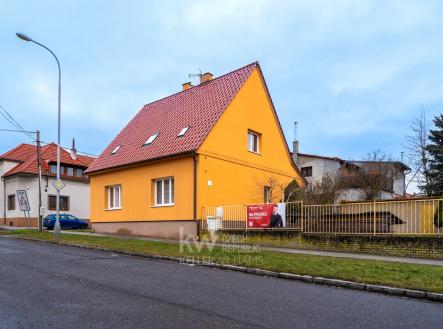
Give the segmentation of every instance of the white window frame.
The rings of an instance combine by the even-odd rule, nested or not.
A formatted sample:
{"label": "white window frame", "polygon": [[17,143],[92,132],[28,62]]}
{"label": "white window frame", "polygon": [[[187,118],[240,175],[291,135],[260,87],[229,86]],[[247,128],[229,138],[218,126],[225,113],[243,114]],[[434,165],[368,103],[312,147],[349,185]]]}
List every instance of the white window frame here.
{"label": "white window frame", "polygon": [[[122,209],[121,206],[121,185],[111,185],[113,186],[108,186],[106,187],[107,195],[107,201],[108,201],[106,210],[115,210]],[[113,202],[111,207],[111,205],[111,190],[113,190]],[[117,191],[115,190],[118,190],[118,194],[114,193]],[[118,195],[118,199],[117,196],[117,194]]]}
{"label": "white window frame", "polygon": [[145,142],[143,145],[146,146],[152,144],[158,136],[159,134],[160,133],[156,133],[150,136],[149,137]]}
{"label": "white window frame", "polygon": [[117,146],[112,150],[111,154],[113,155],[117,153],[121,147],[123,145],[119,145]]}
{"label": "white window frame", "polygon": [[[257,133],[250,131],[248,131],[248,151],[253,153],[260,154],[260,139],[261,135]],[[258,149],[254,150],[254,144],[253,140],[254,136],[257,140],[257,148]]]}
{"label": "white window frame", "polygon": [[191,126],[187,126],[187,127],[182,128],[177,136],[177,137],[181,137],[185,135],[188,131],[190,127]]}
{"label": "white window frame", "polygon": [[[174,177],[164,177],[166,178],[155,179],[154,182],[154,207],[174,206],[175,204],[175,195],[174,190],[175,186]],[[169,198],[169,202],[167,203],[164,202],[165,196],[165,191],[164,189],[165,185],[165,181],[169,181],[169,189],[168,194]],[[158,182],[161,182],[161,187],[162,203],[158,203],[157,196],[157,188]]]}

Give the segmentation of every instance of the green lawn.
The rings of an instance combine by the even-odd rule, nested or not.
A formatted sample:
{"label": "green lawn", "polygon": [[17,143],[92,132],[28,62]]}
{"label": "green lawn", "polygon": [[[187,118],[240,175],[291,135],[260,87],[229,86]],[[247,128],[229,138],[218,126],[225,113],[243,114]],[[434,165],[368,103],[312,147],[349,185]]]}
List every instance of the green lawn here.
{"label": "green lawn", "polygon": [[[156,242],[132,239],[61,234],[60,241],[84,245],[161,255],[197,259],[227,264],[258,268],[275,271],[326,277],[373,284],[377,284],[436,292],[443,292],[443,267],[427,265],[423,265],[367,260],[362,260],[282,253],[266,251],[253,251],[227,250],[220,247],[215,247],[211,250],[205,247],[199,251],[195,248],[191,251],[186,248],[181,252],[177,243]],[[35,238],[43,240],[55,240],[52,233],[24,230],[20,231],[0,231],[0,235],[11,235]]]}

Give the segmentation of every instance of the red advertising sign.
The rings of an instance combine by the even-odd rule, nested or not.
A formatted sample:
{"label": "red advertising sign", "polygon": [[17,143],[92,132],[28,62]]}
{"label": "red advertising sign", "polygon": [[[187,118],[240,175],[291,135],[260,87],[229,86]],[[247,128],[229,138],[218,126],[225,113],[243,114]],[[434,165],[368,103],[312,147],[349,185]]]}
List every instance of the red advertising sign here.
{"label": "red advertising sign", "polygon": [[265,204],[261,205],[247,205],[247,213],[248,227],[253,228],[262,228],[270,226],[270,219],[273,212],[274,204]]}

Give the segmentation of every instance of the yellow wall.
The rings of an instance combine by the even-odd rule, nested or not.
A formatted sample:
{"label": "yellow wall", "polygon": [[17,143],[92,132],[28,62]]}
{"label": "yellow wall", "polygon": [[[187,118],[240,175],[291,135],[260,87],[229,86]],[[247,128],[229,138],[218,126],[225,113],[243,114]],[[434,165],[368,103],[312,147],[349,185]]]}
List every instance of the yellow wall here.
{"label": "yellow wall", "polygon": [[[271,177],[278,181],[278,185],[284,186],[295,178],[302,184],[304,183],[292,164],[285,140],[279,128],[259,71],[255,69],[224,113],[199,149],[198,176],[198,207],[200,211],[202,206],[230,205],[234,204],[263,203],[263,188]],[[248,151],[248,129],[261,134],[260,143],[260,155]],[[274,201],[279,201],[282,195],[276,195],[274,190]],[[208,186],[208,180],[212,181],[212,186]]]}
{"label": "yellow wall", "polygon": [[[97,174],[90,177],[91,213],[91,222],[139,221],[168,220],[193,220],[193,158],[188,156],[188,157],[166,160],[135,167]],[[153,207],[152,190],[152,180],[156,178],[174,176],[175,194],[175,206]],[[120,184],[122,189],[122,210],[105,210],[107,202],[106,191],[106,186],[116,185]]]}

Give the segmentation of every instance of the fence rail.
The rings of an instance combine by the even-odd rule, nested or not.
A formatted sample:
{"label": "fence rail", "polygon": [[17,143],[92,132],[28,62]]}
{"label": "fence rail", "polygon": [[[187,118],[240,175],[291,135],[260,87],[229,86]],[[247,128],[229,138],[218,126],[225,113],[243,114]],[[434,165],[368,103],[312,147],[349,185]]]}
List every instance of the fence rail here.
{"label": "fence rail", "polygon": [[247,205],[237,205],[213,207],[204,207],[202,211],[202,218],[200,224],[201,230],[243,230],[272,229],[297,230],[308,233],[377,235],[384,234],[409,234],[414,235],[443,234],[443,198],[436,199],[376,201],[366,202],[352,202],[339,204],[319,205],[305,205],[301,202],[289,202],[279,207],[284,223],[283,227],[251,227],[248,222]]}

